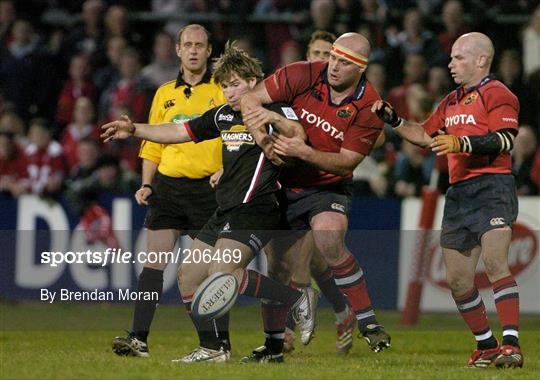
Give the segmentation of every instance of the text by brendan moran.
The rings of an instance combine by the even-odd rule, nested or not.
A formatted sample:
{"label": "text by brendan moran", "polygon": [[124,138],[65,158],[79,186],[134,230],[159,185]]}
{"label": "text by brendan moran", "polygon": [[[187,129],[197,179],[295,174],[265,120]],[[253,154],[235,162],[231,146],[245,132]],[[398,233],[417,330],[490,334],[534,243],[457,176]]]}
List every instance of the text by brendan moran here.
{"label": "text by brendan moran", "polygon": [[144,301],[159,300],[159,293],[155,291],[134,291],[130,289],[119,289],[115,291],[105,291],[96,289],[89,291],[72,291],[64,288],[57,291],[50,291],[47,289],[41,289],[40,300],[52,303],[56,301],[133,301],[142,300]]}

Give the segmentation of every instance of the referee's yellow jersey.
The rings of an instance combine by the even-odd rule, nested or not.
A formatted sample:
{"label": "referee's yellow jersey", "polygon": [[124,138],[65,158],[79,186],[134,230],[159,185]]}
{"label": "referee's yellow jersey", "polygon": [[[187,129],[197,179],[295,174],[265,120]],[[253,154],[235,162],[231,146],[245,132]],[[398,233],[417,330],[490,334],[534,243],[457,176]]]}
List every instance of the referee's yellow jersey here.
{"label": "referee's yellow jersey", "polygon": [[[184,81],[180,72],[177,80],[168,82],[159,87],[153,99],[149,117],[149,124],[169,122],[179,123],[193,119],[210,109],[223,104],[226,100],[220,87],[214,82],[208,69],[201,82],[194,86],[188,86]],[[161,174],[171,177],[185,177],[195,179],[203,178],[211,175],[222,167],[221,139],[217,138],[196,144],[192,142],[177,144],[160,144],[144,140],[141,145],[139,157],[155,162],[158,166],[158,170]]]}

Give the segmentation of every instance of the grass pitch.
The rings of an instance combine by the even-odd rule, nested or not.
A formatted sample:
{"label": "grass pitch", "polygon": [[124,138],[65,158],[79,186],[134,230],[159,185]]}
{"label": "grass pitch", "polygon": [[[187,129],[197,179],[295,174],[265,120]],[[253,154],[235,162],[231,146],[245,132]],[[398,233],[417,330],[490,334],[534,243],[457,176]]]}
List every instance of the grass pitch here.
{"label": "grass pitch", "polygon": [[[182,307],[162,306],[158,309],[149,341],[151,358],[147,359],[118,357],[111,352],[111,341],[114,336],[123,334],[122,329],[131,327],[131,306],[122,305],[76,304],[0,303],[1,322],[0,341],[0,379],[258,379],[438,379],[540,379],[540,318],[536,316],[523,316],[521,326],[521,342],[525,357],[525,368],[513,370],[498,370],[492,367],[485,370],[463,368],[475,342],[458,314],[436,314],[424,315],[419,326],[410,329],[399,325],[399,315],[395,312],[379,312],[378,317],[392,336],[392,348],[379,354],[371,352],[363,340],[356,339],[350,354],[345,357],[337,356],[334,351],[335,333],[333,326],[333,315],[330,309],[319,309],[316,339],[306,348],[297,343],[297,350],[286,357],[283,365],[239,365],[238,359],[263,343],[259,308],[254,306],[233,308],[231,319],[231,330],[233,349],[232,362],[223,365],[209,364],[181,365],[173,364],[170,360],[186,354],[196,346],[198,340]],[[498,324],[496,316],[490,316],[492,328],[497,332]]]}

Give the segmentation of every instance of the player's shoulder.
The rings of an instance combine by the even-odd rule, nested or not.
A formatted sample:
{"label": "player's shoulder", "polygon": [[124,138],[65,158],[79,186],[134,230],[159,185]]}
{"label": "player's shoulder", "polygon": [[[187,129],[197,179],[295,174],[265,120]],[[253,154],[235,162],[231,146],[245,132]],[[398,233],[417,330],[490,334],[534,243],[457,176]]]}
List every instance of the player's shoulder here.
{"label": "player's shoulder", "polygon": [[479,92],[488,103],[495,101],[497,102],[504,101],[512,102],[513,103],[518,102],[517,96],[503,83],[495,79],[492,79],[483,86],[479,87]]}

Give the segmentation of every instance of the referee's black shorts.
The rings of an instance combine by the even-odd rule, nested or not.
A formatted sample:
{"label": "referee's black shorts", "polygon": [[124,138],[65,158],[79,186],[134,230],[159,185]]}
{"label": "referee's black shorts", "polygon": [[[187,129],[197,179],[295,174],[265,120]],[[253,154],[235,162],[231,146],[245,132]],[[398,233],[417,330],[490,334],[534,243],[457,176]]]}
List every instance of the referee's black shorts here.
{"label": "referee's black shorts", "polygon": [[173,229],[182,230],[191,236],[195,236],[213,214],[217,207],[215,196],[215,192],[209,184],[209,178],[194,179],[169,177],[157,172],[153,184],[153,193],[149,200],[149,207],[145,221],[145,227],[151,230]]}
{"label": "referee's black shorts", "polygon": [[481,238],[484,233],[490,230],[513,225],[517,217],[518,211],[518,203],[514,178],[512,175],[498,174],[487,174],[463,181],[451,186],[446,194],[441,236],[441,247],[452,249],[462,252],[467,251],[481,244]]}

